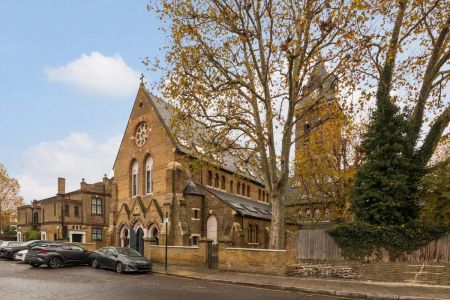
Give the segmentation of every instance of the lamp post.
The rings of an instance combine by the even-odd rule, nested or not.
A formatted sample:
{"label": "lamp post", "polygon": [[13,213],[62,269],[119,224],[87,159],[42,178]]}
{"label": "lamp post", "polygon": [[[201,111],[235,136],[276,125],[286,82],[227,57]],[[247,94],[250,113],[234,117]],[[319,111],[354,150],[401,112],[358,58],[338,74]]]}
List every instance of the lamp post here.
{"label": "lamp post", "polygon": [[166,236],[165,243],[165,271],[167,271],[168,257],[168,220],[167,216],[164,220],[165,226],[165,232]]}

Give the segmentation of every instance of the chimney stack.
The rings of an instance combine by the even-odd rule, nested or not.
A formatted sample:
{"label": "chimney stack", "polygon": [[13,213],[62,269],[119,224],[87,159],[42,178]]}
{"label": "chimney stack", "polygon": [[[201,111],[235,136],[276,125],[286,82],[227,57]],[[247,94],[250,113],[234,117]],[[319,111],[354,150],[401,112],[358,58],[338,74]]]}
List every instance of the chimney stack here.
{"label": "chimney stack", "polygon": [[65,178],[63,178],[59,177],[58,180],[58,194],[65,194]]}

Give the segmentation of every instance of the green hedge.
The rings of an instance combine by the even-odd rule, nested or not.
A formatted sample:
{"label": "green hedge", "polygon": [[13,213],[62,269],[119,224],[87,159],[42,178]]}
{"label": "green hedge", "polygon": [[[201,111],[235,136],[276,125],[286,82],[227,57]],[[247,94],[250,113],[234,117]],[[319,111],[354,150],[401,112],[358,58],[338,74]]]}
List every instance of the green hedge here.
{"label": "green hedge", "polygon": [[389,252],[391,261],[395,260],[405,253],[409,253],[426,245],[430,242],[444,236],[448,231],[447,227],[416,222],[399,226],[394,225],[384,226],[371,225],[366,223],[349,223],[337,225],[327,231],[332,236],[341,248],[344,258],[354,260],[364,260],[374,253],[380,257],[382,247]]}
{"label": "green hedge", "polygon": [[30,230],[26,232],[25,233],[25,237],[27,241],[32,240],[40,240],[41,237],[40,232],[41,231],[34,230]]}

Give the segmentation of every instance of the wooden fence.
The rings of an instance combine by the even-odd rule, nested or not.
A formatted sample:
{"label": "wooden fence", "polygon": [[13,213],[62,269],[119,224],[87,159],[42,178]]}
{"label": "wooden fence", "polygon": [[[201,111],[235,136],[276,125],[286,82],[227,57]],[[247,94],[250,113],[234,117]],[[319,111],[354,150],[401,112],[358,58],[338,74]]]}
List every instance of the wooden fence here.
{"label": "wooden fence", "polygon": [[[301,230],[297,232],[296,255],[296,260],[324,260],[335,261],[344,260],[341,254],[341,250],[332,237],[324,230]],[[402,255],[399,259],[399,261],[406,262],[433,262],[450,263],[450,234],[437,240],[431,242],[427,245],[409,254]],[[382,261],[389,261],[389,252],[382,250]],[[375,255],[369,259],[375,259]]]}

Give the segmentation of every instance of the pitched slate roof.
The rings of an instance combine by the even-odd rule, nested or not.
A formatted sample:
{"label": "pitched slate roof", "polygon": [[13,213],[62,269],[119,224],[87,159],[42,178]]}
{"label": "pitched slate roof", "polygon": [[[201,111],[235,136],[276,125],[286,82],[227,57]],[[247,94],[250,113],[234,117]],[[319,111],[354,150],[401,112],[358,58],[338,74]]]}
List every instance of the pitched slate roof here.
{"label": "pitched slate roof", "polygon": [[189,180],[183,191],[183,194],[186,195],[198,195],[203,196],[206,194],[191,180]]}
{"label": "pitched slate roof", "polygon": [[193,182],[188,184],[195,185],[199,189],[211,194],[229,206],[242,216],[252,217],[267,220],[271,220],[271,212],[272,208],[270,204],[263,203],[253,200],[234,194],[212,188],[201,184],[197,182]]}
{"label": "pitched slate roof", "polygon": [[[196,131],[194,134],[193,140],[188,141],[183,139],[181,135],[175,138],[169,126],[173,116],[173,107],[161,99],[149,93],[149,92],[144,86],[144,89],[150,101],[168,134],[175,146],[180,152],[196,156],[196,150],[199,152],[198,146],[195,140],[200,140],[200,136],[202,132],[205,133],[208,129],[199,123],[196,126]],[[245,165],[242,164],[238,156],[230,152],[225,152],[220,154],[220,163],[216,163],[222,168],[226,170],[239,175],[263,185],[263,181],[259,171],[254,167],[249,164]]]}

